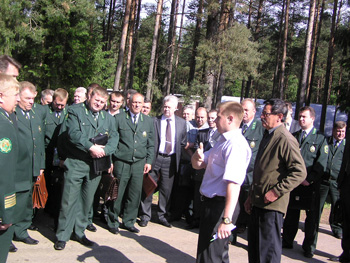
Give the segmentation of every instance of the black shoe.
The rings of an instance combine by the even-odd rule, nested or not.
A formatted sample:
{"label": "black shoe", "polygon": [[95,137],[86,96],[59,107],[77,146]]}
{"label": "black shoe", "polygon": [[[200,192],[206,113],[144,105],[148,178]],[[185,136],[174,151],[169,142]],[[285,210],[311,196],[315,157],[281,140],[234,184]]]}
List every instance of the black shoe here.
{"label": "black shoe", "polygon": [[164,226],[171,228],[173,226],[164,218],[160,219],[159,218],[159,223]]}
{"label": "black shoe", "polygon": [[54,249],[57,250],[63,250],[65,248],[66,242],[64,241],[56,241],[54,245]]}
{"label": "black shoe", "polygon": [[33,231],[37,231],[40,229],[38,227],[32,224],[28,229]]}
{"label": "black shoe", "polygon": [[138,223],[139,226],[142,227],[146,227],[148,225],[148,221],[143,219],[141,219]]}
{"label": "black shoe", "polygon": [[94,242],[89,240],[90,239],[87,239],[85,235],[82,237],[81,238],[74,234],[73,234],[71,238],[71,239],[80,243],[85,246],[90,247],[94,245]]}
{"label": "black shoe", "polygon": [[23,239],[18,239],[16,238],[13,240],[18,241],[23,242],[23,243],[31,245],[35,245],[39,243],[39,241],[32,238],[28,236],[29,237],[27,237]]}
{"label": "black shoe", "polygon": [[314,254],[312,252],[306,251],[304,253],[304,257],[309,258],[313,258]]}
{"label": "black shoe", "polygon": [[113,234],[119,234],[119,228],[109,228],[109,230],[108,228],[109,232],[111,232]]}
{"label": "black shoe", "polygon": [[291,249],[293,249],[293,245],[287,244],[283,242],[282,243],[282,248]]}
{"label": "black shoe", "polygon": [[88,231],[95,232],[97,231],[97,229],[93,224],[89,224],[86,228]]}
{"label": "black shoe", "polygon": [[9,252],[13,253],[17,251],[18,250],[12,242],[11,243],[9,248]]}
{"label": "black shoe", "polygon": [[140,230],[133,226],[129,227],[128,227],[123,224],[122,225],[121,223],[120,228],[130,231],[129,232],[135,233],[139,233],[140,231]]}

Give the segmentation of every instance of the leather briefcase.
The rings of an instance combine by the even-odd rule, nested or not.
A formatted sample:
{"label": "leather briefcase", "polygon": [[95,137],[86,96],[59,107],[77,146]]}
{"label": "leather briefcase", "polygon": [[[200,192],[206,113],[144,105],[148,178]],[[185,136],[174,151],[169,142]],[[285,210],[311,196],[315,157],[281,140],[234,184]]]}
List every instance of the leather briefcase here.
{"label": "leather briefcase", "polygon": [[[157,184],[157,183],[152,177],[149,173],[145,173],[143,179],[143,190],[146,196],[147,197],[154,193],[154,192],[158,185]],[[160,174],[158,173],[157,172],[158,176],[158,180],[159,180]]]}
{"label": "leather briefcase", "polygon": [[105,202],[109,201],[113,201],[117,199],[118,195],[118,191],[119,183],[118,179],[113,176],[113,173],[103,173],[102,176],[99,186],[97,190],[97,194],[104,199]]}
{"label": "leather briefcase", "polygon": [[32,198],[33,204],[33,208],[39,208],[37,209],[45,208],[46,203],[48,198],[48,194],[46,186],[46,182],[45,180],[44,173],[43,173],[38,176],[36,181],[34,184]]}
{"label": "leather briefcase", "polygon": [[290,192],[290,199],[288,207],[290,209],[308,210],[312,210],[315,209],[315,203],[316,193],[313,185],[309,186],[306,186],[300,185]]}
{"label": "leather briefcase", "polygon": [[[93,158],[93,164],[94,174],[100,175],[103,172],[107,172],[108,170],[111,166],[111,161],[110,156],[105,156],[101,158]],[[91,142],[98,145],[106,145],[108,142],[108,135],[106,134],[101,134],[101,133],[96,136],[90,139]]]}

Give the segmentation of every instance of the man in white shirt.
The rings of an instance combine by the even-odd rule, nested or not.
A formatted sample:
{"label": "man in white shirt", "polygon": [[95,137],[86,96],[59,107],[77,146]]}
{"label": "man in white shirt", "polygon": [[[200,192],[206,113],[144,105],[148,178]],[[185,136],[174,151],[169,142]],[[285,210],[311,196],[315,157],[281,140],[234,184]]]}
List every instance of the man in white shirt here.
{"label": "man in white shirt", "polygon": [[[228,255],[228,245],[229,237],[233,228],[232,221],[232,217],[237,203],[240,190],[240,186],[243,182],[245,177],[247,167],[251,157],[251,151],[247,142],[241,133],[239,129],[240,124],[243,118],[243,108],[238,102],[225,102],[219,106],[216,122],[218,131],[222,134],[213,148],[203,154],[203,145],[201,142],[200,147],[192,157],[192,164],[195,169],[206,169],[200,190],[202,197],[201,213],[198,244],[197,251],[197,262],[229,262]],[[217,233],[217,240],[215,236]]]}

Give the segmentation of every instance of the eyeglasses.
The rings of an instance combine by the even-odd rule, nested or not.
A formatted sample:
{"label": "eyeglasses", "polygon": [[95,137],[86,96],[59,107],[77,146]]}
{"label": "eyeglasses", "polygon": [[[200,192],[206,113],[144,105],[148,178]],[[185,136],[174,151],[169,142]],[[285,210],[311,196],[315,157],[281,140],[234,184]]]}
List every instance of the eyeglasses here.
{"label": "eyeglasses", "polygon": [[275,114],[271,112],[269,113],[264,111],[260,114],[265,117],[269,117],[271,115],[275,115]]}

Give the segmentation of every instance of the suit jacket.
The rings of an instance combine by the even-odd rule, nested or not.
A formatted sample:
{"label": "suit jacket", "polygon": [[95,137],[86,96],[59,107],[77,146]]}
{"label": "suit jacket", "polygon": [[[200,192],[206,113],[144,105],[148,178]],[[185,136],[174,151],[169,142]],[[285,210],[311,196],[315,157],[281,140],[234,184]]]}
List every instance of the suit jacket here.
{"label": "suit jacket", "polygon": [[64,147],[58,147],[60,158],[67,158],[78,159],[90,163],[92,162],[92,158],[89,152],[89,150],[93,144],[90,139],[100,134],[108,134],[108,142],[105,146],[104,150],[106,155],[111,155],[116,151],[118,140],[118,135],[116,131],[115,122],[114,118],[104,111],[100,111],[97,123],[93,118],[92,114],[85,103],[81,103],[69,108],[65,120],[61,128],[59,138],[58,145],[64,145]]}
{"label": "suit jacket", "polygon": [[338,179],[338,175],[340,171],[341,166],[344,152],[345,148],[346,141],[344,138],[343,141],[337,146],[339,147],[335,147],[333,137],[332,135],[331,137],[327,138],[328,147],[329,149],[327,166],[326,171],[323,177],[323,182],[327,182],[331,179],[333,180],[337,180]]}
{"label": "suit jacket", "polygon": [[0,180],[0,218],[3,224],[11,224],[16,222],[14,217],[15,217],[16,196],[15,189],[16,169],[19,150],[18,135],[18,131],[16,127],[14,122],[2,108],[0,108],[0,163],[1,167]]}
{"label": "suit jacket", "polygon": [[144,114],[140,113],[138,120],[137,125],[133,123],[129,112],[123,114],[119,114],[115,115],[116,125],[116,129],[119,135],[119,141],[118,145],[117,150],[113,155],[118,159],[130,163],[145,159],[147,164],[152,164],[154,157],[154,127],[152,119]]}
{"label": "suit jacket", "polygon": [[57,117],[55,112],[52,107],[52,103],[44,106],[45,114],[45,118],[44,122],[45,126],[45,148],[52,148],[56,147],[57,143],[57,138],[59,133],[60,127],[64,120],[65,116],[67,113],[67,108],[64,108],[61,112],[61,114],[59,118]]}
{"label": "suit jacket", "polygon": [[[181,150],[186,146],[187,142],[187,138],[186,121],[183,119],[175,115],[175,141],[176,163],[176,172],[180,171],[179,170],[180,161],[181,157]],[[154,117],[154,122],[155,140],[154,144],[155,158],[157,156],[158,158],[161,133],[160,129],[161,127],[160,121],[161,122],[162,115],[155,118]],[[154,159],[152,166],[153,168],[155,163],[156,158]]]}
{"label": "suit jacket", "polygon": [[[313,128],[308,135],[300,145],[300,151],[305,163],[307,170],[307,177],[306,179],[311,185],[314,184],[317,189],[317,183],[320,182],[323,175],[326,170],[328,157],[328,146],[325,136],[318,132],[316,128]],[[299,130],[292,135],[298,140],[296,141],[300,142],[302,134],[302,130]]]}
{"label": "suit jacket", "polygon": [[[32,185],[32,177],[36,177],[40,174],[40,169],[45,169],[45,152],[44,137],[45,131],[44,118],[45,114],[42,105],[34,104],[32,108],[29,112],[30,116],[30,120],[26,119],[26,117],[23,113],[22,109],[18,105],[16,109],[16,114],[18,122],[19,137],[26,142],[25,143],[28,148],[29,155],[19,158],[17,167],[18,171],[18,174],[21,178],[16,187],[17,191],[22,191],[31,189]],[[24,162],[25,163],[29,162],[25,158],[29,158],[30,162],[30,166],[24,166]],[[29,180],[30,184],[24,182]],[[30,174],[27,172],[30,171]]]}
{"label": "suit jacket", "polygon": [[[263,209],[278,211],[285,214],[288,206],[290,192],[302,182],[306,177],[306,168],[300,152],[298,143],[291,133],[288,132],[284,125],[280,125],[271,135],[271,138],[265,146],[261,144],[259,151],[259,156],[256,160],[254,168],[253,177],[252,190],[250,194],[253,205]],[[279,197],[275,202],[269,203],[264,203],[264,196],[272,188]]]}
{"label": "suit jacket", "polygon": [[251,124],[243,135],[247,141],[252,151],[252,155],[248,166],[245,180],[243,186],[250,186],[252,182],[253,178],[253,173],[256,156],[260,145],[260,143],[263,137],[263,134],[265,130],[262,126],[262,124],[260,120],[255,119]]}
{"label": "suit jacket", "polygon": [[[199,143],[203,143],[203,150],[204,152],[210,150],[215,144],[219,139],[221,134],[216,130],[213,135],[210,141],[209,138],[209,133],[210,129],[209,128],[205,128],[207,129],[198,130],[197,137],[195,145],[195,149],[197,149],[199,147]],[[205,171],[205,169],[201,169],[199,170],[195,170],[195,175],[193,179],[200,182],[202,181]]]}

